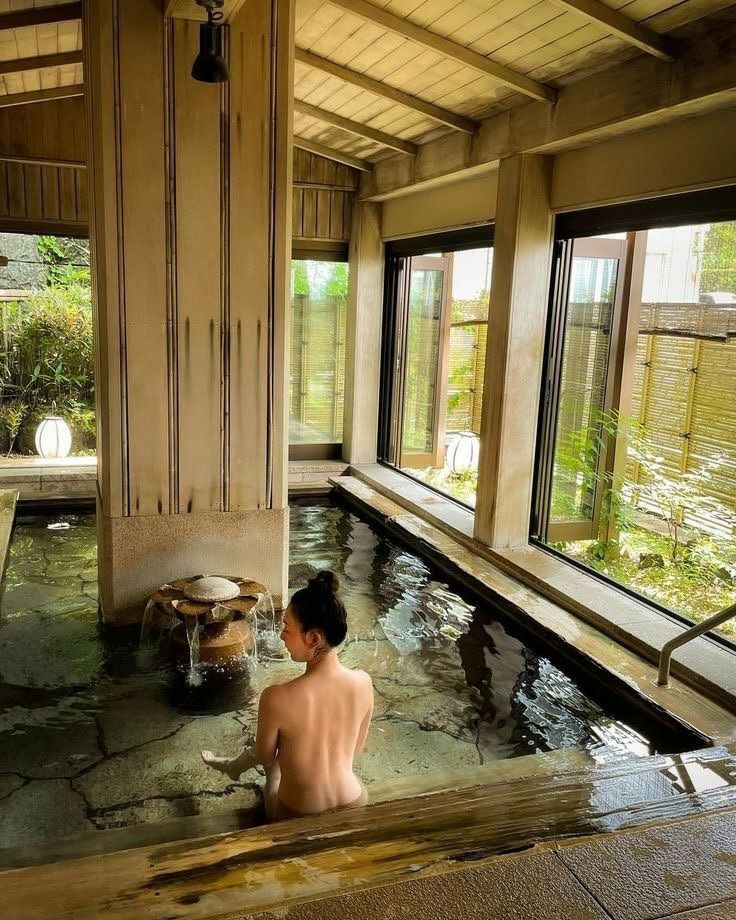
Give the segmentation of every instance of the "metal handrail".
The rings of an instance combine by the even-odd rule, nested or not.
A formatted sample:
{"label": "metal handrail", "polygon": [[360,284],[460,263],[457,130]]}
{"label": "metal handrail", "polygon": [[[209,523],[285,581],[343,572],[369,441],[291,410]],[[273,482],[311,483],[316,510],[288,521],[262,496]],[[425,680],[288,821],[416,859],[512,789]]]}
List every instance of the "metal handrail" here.
{"label": "metal handrail", "polygon": [[665,687],[669,686],[670,671],[672,654],[678,648],[708,631],[720,625],[733,617],[736,617],[736,604],[734,604],[686,630],[681,634],[665,643],[660,651],[657,685]]}

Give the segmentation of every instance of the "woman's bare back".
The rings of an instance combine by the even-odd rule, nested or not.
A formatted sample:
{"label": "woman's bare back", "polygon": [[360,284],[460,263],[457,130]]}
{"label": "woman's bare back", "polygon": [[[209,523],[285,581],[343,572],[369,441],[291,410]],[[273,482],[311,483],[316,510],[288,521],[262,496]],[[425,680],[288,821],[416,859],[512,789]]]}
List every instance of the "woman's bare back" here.
{"label": "woman's bare back", "polygon": [[278,787],[270,790],[289,811],[302,814],[316,813],[352,803],[362,794],[362,786],[353,773],[353,758],[362,748],[370,725],[373,703],[373,689],[370,677],[365,672],[346,669],[335,659],[334,666],[315,669],[285,684],[273,686],[264,692],[260,710],[257,746],[268,748],[273,740],[277,754],[277,770],[281,772]]}

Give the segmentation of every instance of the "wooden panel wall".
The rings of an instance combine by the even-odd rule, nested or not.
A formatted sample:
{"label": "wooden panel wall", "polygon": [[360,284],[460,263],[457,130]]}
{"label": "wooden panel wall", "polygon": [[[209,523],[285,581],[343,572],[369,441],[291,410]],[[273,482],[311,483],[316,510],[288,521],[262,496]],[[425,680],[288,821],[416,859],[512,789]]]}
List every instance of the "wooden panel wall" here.
{"label": "wooden panel wall", "polygon": [[84,101],[82,96],[59,100],[53,100],[23,105],[0,108],[0,155],[12,155],[17,157],[59,161],[82,164],[86,163],[86,135]]}
{"label": "wooden panel wall", "polygon": [[1,229],[33,232],[57,232],[83,235],[87,234],[88,205],[86,169],[82,167],[65,167],[0,161],[0,225]]}
{"label": "wooden panel wall", "polygon": [[[293,196],[293,235],[296,245],[310,241],[349,242],[353,203],[359,183],[359,173],[354,169],[296,148],[293,152],[294,191]],[[86,163],[84,99],[73,98],[0,109],[0,156]],[[0,218],[59,220],[80,222],[79,232],[85,233],[88,210],[86,177],[83,169],[61,171],[58,167],[5,164],[0,161]],[[186,44],[186,49],[171,55],[174,67],[181,69],[176,81],[179,86],[176,118],[186,118],[186,127],[194,127],[191,146],[196,146],[200,154],[212,140],[212,125],[204,114],[193,109],[191,99],[202,99],[207,87],[198,92],[189,85],[184,71],[186,54],[196,55],[196,49],[190,47],[193,38],[177,31],[176,45]],[[193,206],[191,219],[196,220],[196,209],[220,195],[210,187],[220,156],[210,149],[213,158],[193,154],[179,164],[181,168],[200,171],[202,190]],[[199,119],[203,118],[205,138],[198,136]],[[25,203],[28,195],[32,217],[27,214]],[[7,181],[3,167],[7,165],[10,173]],[[141,113],[143,101],[139,100],[137,111]],[[13,195],[7,192],[9,181]],[[186,93],[191,101],[183,101]]]}
{"label": "wooden panel wall", "polygon": [[316,240],[322,241],[349,242],[352,216],[352,208],[359,181],[359,172],[349,167],[299,149],[294,149],[293,238],[295,246]]}

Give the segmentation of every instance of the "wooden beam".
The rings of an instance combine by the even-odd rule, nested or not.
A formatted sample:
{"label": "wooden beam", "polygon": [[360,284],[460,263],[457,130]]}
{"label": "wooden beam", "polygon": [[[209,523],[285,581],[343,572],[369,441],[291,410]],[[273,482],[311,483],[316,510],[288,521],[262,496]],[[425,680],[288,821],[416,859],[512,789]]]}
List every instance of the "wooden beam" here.
{"label": "wooden beam", "polygon": [[14,93],[0,96],[0,108],[8,107],[59,99],[84,96],[84,87],[81,83],[72,85],[28,92]]}
{"label": "wooden beam", "polygon": [[477,122],[426,101],[387,84],[381,82],[305,50],[297,47],[295,51],[295,61],[329,74],[373,94],[387,99],[464,133],[472,135],[478,127]]}
{"label": "wooden beam", "polygon": [[736,97],[736,8],[732,7],[713,16],[684,26],[672,34],[681,49],[679,59],[670,65],[648,56],[616,65],[562,88],[553,113],[544,104],[533,102],[485,119],[473,140],[453,134],[422,144],[416,158],[391,156],[374,165],[371,175],[361,180],[361,199],[382,200],[494,170],[501,159],[525,152],[555,153],[715,109],[732,106]]}
{"label": "wooden beam", "polygon": [[80,49],[74,51],[8,60],[0,61],[0,76],[27,71],[37,70],[52,67],[83,63],[83,53]]}
{"label": "wooden beam", "polygon": [[309,104],[300,100],[294,99],[294,111],[299,112],[320,121],[333,125],[353,134],[370,140],[409,156],[417,156],[417,146],[412,143],[392,136],[359,122],[348,119],[336,114]]}
{"label": "wooden beam", "polygon": [[354,15],[384,28],[467,66],[532,98],[549,103],[555,103],[557,92],[551,87],[532,79],[429,30],[407,20],[398,17],[364,0],[328,0],[333,4]]}
{"label": "wooden beam", "polygon": [[[205,9],[193,0],[166,0],[165,9],[165,16],[169,18],[186,19],[206,22],[207,16]],[[238,13],[245,4],[245,0],[225,0],[221,10],[224,21],[231,21]]]}
{"label": "wooden beam", "polygon": [[369,172],[372,168],[371,164],[363,160],[316,142],[296,136],[293,137],[293,145],[298,148],[307,151],[365,172]]}
{"label": "wooden beam", "polygon": [[55,6],[33,8],[0,14],[0,31],[82,19],[82,2],[71,2]]}
{"label": "wooden beam", "polygon": [[673,61],[675,58],[669,42],[657,33],[650,29],[637,23],[618,11],[597,0],[553,0],[554,4],[578,13],[593,23],[602,27],[607,31],[624,41],[637,47],[643,51],[665,61]]}
{"label": "wooden beam", "polygon": [[82,169],[86,169],[86,163],[81,161],[50,157],[39,157],[18,155],[0,152],[0,162],[4,162],[35,166],[47,166],[71,168]]}

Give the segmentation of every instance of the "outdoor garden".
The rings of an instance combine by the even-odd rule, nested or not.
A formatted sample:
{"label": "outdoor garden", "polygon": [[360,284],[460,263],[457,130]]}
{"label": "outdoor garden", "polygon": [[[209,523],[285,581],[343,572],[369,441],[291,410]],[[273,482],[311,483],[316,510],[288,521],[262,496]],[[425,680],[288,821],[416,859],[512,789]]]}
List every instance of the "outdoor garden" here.
{"label": "outdoor garden", "polygon": [[0,313],[2,321],[2,341],[0,345],[0,450],[7,458],[39,453],[36,434],[45,417],[61,418],[71,433],[70,453],[74,455],[94,454],[96,441],[94,398],[94,358],[91,289],[88,241],[48,236],[28,236],[5,234],[1,243],[7,264],[0,271]]}

